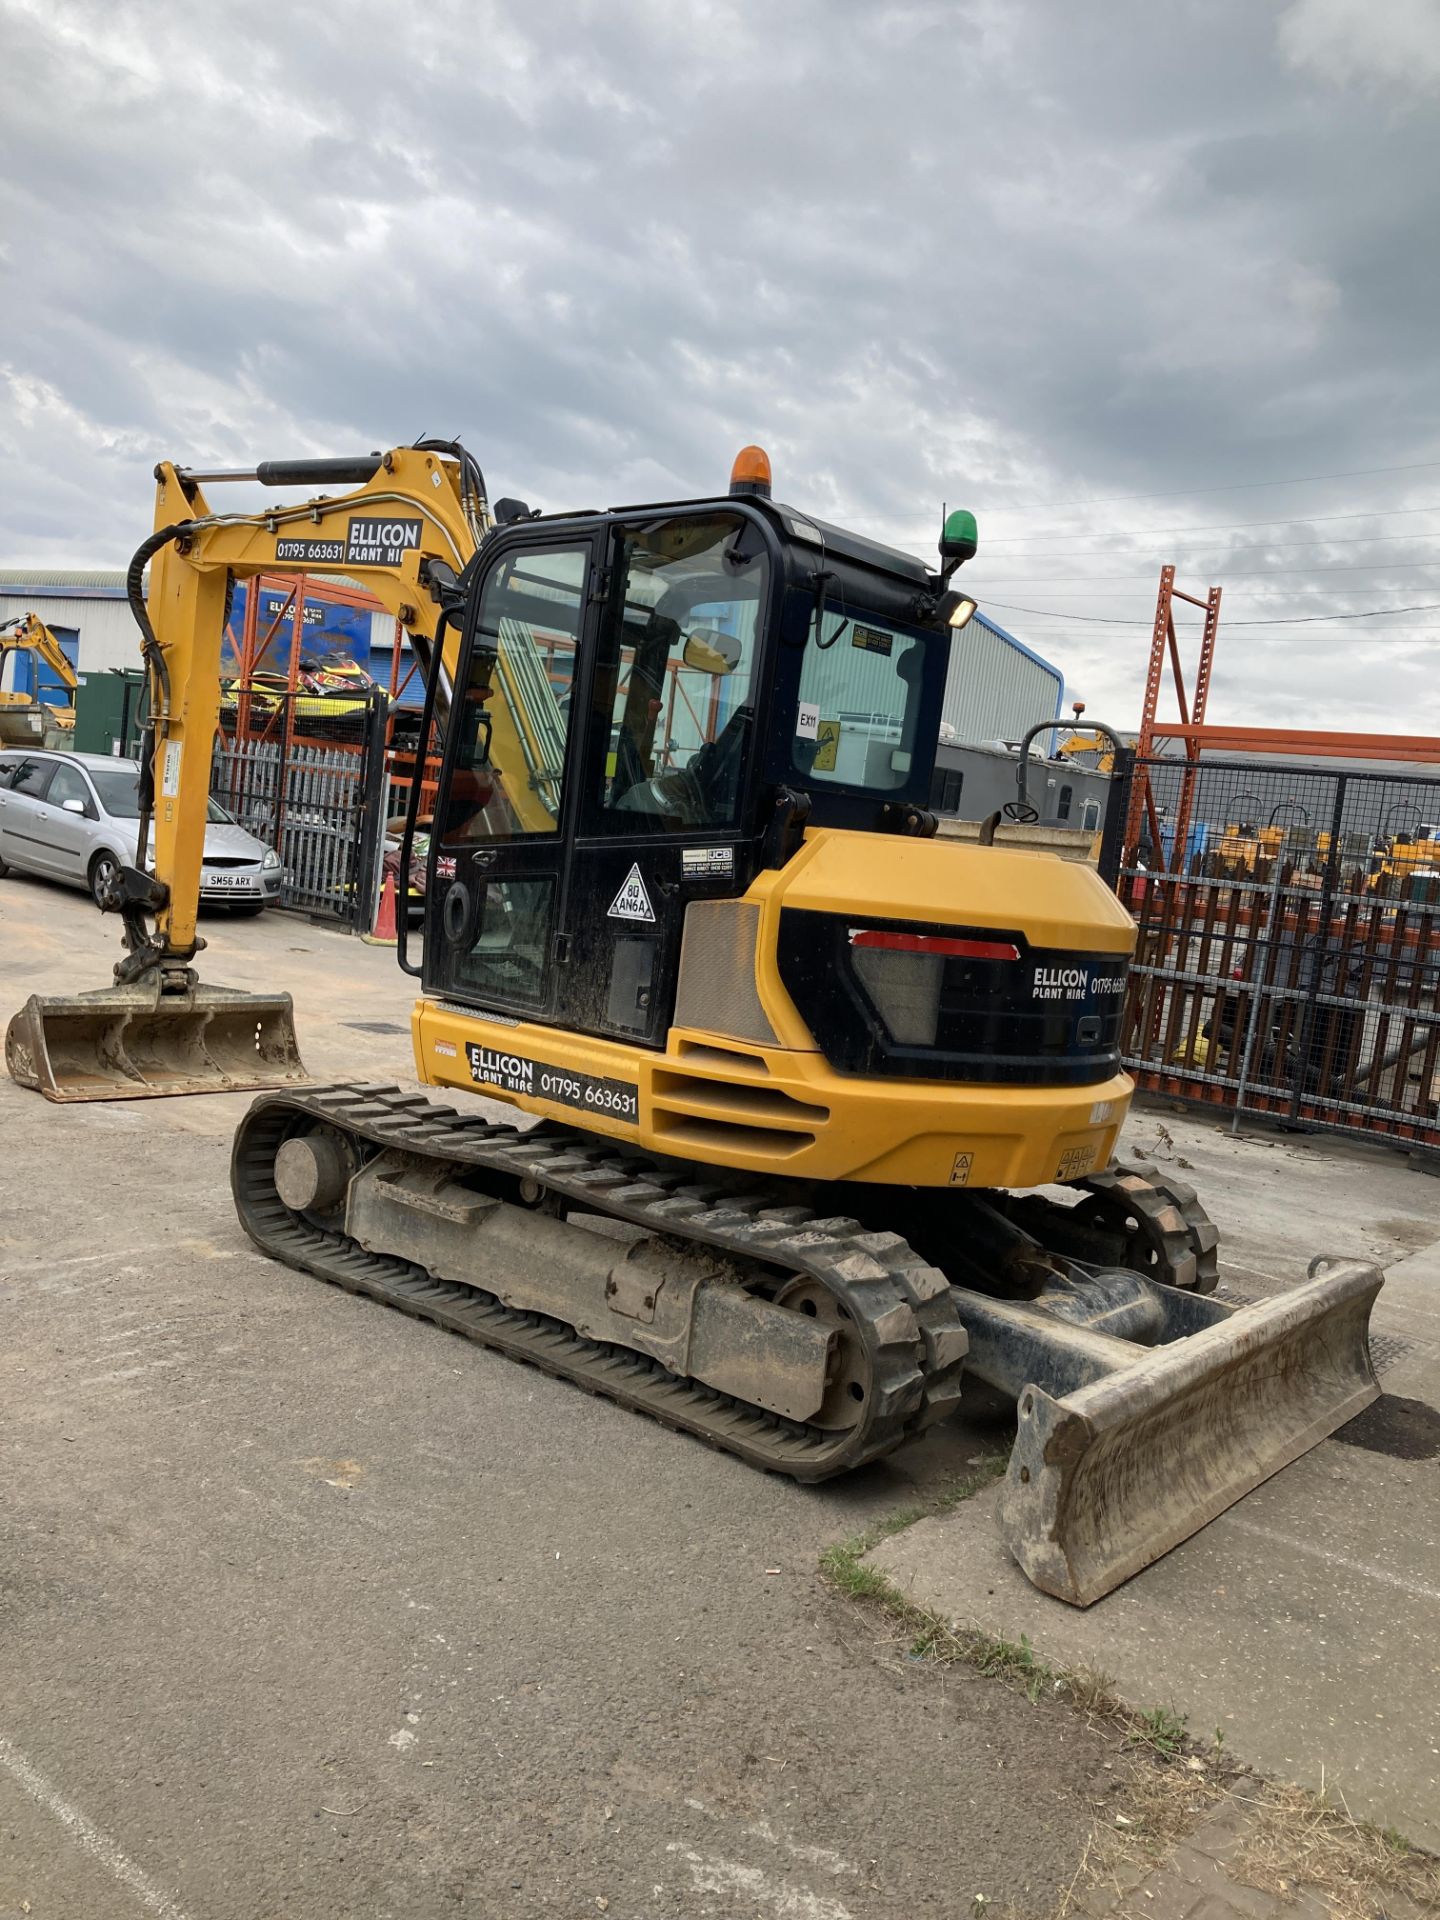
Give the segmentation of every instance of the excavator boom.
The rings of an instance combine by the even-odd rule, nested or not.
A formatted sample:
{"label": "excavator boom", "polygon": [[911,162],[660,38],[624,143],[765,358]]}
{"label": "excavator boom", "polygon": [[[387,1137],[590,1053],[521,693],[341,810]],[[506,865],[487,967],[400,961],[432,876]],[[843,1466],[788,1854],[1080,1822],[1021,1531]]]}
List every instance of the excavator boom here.
{"label": "excavator boom", "polygon": [[[432,649],[443,646],[447,598],[490,523],[479,468],[460,448],[437,443],[349,460],[266,462],[251,470],[200,474],[165,462],[158,466],[154,532],[133,558],[127,584],[147,675],[148,710],[141,752],[141,811],[134,865],[123,871],[108,906],[122,915],[126,953],[115,969],[116,986],[84,994],[32,996],[12,1022],[5,1043],[11,1077],[59,1102],[284,1087],[304,1080],[289,995],[248,994],[200,984],[191,963],[204,944],[196,929],[213,747],[221,697],[221,649],[231,581],[263,573],[298,573],[324,566],[359,578],[400,620],[428,671]],[[203,488],[237,480],[284,488],[358,482],[346,494],[229,513],[213,510]],[[511,767],[522,760],[509,712],[496,718]],[[523,784],[516,800],[516,816],[533,818],[543,803]]]}

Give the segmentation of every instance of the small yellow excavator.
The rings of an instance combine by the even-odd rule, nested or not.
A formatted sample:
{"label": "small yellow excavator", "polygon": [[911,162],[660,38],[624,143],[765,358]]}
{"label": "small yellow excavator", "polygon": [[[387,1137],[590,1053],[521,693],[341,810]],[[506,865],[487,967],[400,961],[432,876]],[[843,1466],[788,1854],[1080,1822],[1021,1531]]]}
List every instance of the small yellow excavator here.
{"label": "small yellow excavator", "polygon": [[[540,1366],[767,1468],[814,1482],[872,1461],[956,1409],[972,1379],[1014,1398],[1019,1428],[999,1509],[1005,1540],[1031,1580],[1086,1605],[1169,1549],[1376,1397],[1365,1332],[1381,1275],[1363,1263],[1318,1262],[1306,1283],[1238,1308],[1216,1299],[1216,1234],[1191,1189],[1112,1158],[1132,1095],[1119,1042],[1134,924],[1095,871],[1037,851],[937,839],[927,803],[949,658],[976,603],[951,585],[978,542],[970,514],[945,519],[938,568],[773,500],[765,454],[746,448],[719,496],[546,516],[487,496],[475,459],[456,443],[429,441],[354,460],[274,462],[238,474],[159,467],[156,524],[128,574],[150,688],[137,845],[155,844],[112,888],[127,948],[110,990],[32,998],[9,1024],[6,1061],[15,1080],[60,1101],[257,1088],[233,1145],[232,1187],[243,1228],[272,1257]],[[450,1106],[390,1086],[307,1084],[287,1000],[198,984],[197,894],[227,595],[234,576],[319,567],[361,578],[406,627],[426,675],[425,738],[438,719],[444,759],[429,842],[422,958],[401,924],[398,962],[421,983],[411,1031],[419,1080],[457,1097]],[[236,478],[312,490],[303,503],[217,513],[203,490]],[[474,1093],[541,1118],[533,1129],[498,1121]],[[400,857],[410,870],[415,800]]]}
{"label": "small yellow excavator", "polygon": [[1084,701],[1074,701],[1072,707],[1074,730],[1059,739],[1054,751],[1054,758],[1071,760],[1077,765],[1107,775],[1114,773],[1116,749],[1112,743],[1114,737],[1108,728],[1101,726],[1083,730],[1082,717],[1086,710]]}
{"label": "small yellow excavator", "polygon": [[0,690],[0,743],[56,748],[67,743],[75,727],[74,696],[79,680],[56,635],[32,611],[0,626],[0,670],[7,655],[28,653],[49,667],[69,696],[68,704],[57,706],[32,694]]}

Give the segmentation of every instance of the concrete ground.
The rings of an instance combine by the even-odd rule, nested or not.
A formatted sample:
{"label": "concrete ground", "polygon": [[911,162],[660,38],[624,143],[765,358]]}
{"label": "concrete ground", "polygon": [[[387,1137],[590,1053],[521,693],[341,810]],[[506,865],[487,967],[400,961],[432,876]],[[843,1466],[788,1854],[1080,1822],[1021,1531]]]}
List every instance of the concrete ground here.
{"label": "concrete ground", "polygon": [[[1124,1763],[1111,1734],[968,1671],[877,1660],[870,1631],[816,1576],[821,1547],[953,1482],[994,1438],[957,1422],[840,1486],[807,1491],[750,1470],[562,1384],[263,1260],[236,1228],[227,1187],[228,1138],[245,1101],[225,1097],[56,1108],[0,1079],[0,1409],[0,1915],[241,1920],[478,1914],[753,1915],[769,1920],[868,1920],[1005,1910],[1042,1914],[1072,1877],[1093,1823],[1109,1821]],[[1231,1236],[1236,1286],[1298,1276],[1311,1250],[1364,1251],[1389,1260],[1440,1241],[1440,1186],[1384,1156],[1217,1143],[1218,1181],[1196,1173]],[[410,1079],[408,985],[389,954],[289,916],[208,921],[207,980],[293,991],[306,1060],[316,1078]],[[0,1021],[32,991],[103,984],[117,932],[77,893],[14,877],[0,882]],[[1333,1639],[1276,1585],[1298,1674],[1363,1657],[1383,1673],[1402,1594]],[[1359,1527],[1413,1527],[1420,1494],[1397,1500],[1391,1458],[1360,1494],[1303,1527],[1369,1564]],[[1213,1579],[1184,1591],[1173,1635],[1222,1610]],[[1172,1147],[1141,1117],[1140,1140],[1189,1159],[1185,1128],[1166,1114]],[[1329,1446],[1326,1472],[1372,1474],[1369,1453]],[[1252,1541],[1251,1566],[1275,1571],[1275,1543]],[[1230,1619],[1236,1642],[1254,1629],[1250,1605]],[[1407,1338],[1427,1338],[1422,1297]],[[1297,1183],[1292,1154],[1317,1170]]]}
{"label": "concrete ground", "polygon": [[[978,1438],[958,1423],[840,1486],[810,1491],[754,1471],[565,1385],[263,1259],[237,1229],[227,1189],[229,1136],[245,1102],[228,1096],[58,1108],[0,1078],[0,1916],[193,1920],[478,1915],[713,1915],[815,1920],[970,1913],[975,1893],[1038,1914],[1067,1881],[1121,1766],[1111,1737],[983,1678],[877,1663],[870,1631],[818,1580],[822,1546],[965,1472]],[[293,990],[307,1063],[317,1078],[409,1079],[408,985],[389,954],[287,915],[234,921],[207,920],[206,979]],[[34,990],[103,985],[117,951],[116,929],[79,894],[13,876],[0,882],[0,1021]]]}
{"label": "concrete ground", "polygon": [[1227,1128],[1155,1107],[1135,1113],[1126,1140],[1198,1187],[1222,1227],[1222,1287],[1255,1298],[1302,1278],[1313,1253],[1371,1258],[1388,1272],[1371,1323],[1384,1396],[1365,1414],[1261,1487],[1167,1557],[1083,1613],[1034,1590],[1006,1555],[996,1534],[993,1490],[943,1518],[929,1519],[882,1543],[872,1558],[918,1603],[1011,1640],[1026,1634],[1046,1661],[1101,1669],[1131,1704],[1173,1706],[1203,1741],[1219,1728],[1229,1756],[1271,1777],[1338,1793],[1354,1815],[1397,1827],[1417,1844],[1440,1850],[1440,1240],[1440,1185],[1387,1150],[1271,1133],[1232,1138]]}

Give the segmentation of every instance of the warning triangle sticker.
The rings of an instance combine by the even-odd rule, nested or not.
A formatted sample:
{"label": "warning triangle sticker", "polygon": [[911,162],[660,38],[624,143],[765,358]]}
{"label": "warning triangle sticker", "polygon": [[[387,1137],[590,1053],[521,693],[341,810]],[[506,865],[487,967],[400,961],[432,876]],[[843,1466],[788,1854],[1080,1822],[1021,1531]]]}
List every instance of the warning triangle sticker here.
{"label": "warning triangle sticker", "polygon": [[607,917],[635,921],[654,923],[656,919],[638,864],[634,863],[608,910]]}

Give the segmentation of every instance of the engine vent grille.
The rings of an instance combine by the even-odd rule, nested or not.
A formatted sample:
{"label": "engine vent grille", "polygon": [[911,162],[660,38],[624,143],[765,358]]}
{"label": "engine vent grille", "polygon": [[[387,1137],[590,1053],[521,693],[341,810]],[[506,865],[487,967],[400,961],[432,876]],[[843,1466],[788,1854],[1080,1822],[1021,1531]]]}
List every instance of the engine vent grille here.
{"label": "engine vent grille", "polygon": [[693,901],[686,910],[675,1012],[675,1025],[766,1045],[778,1045],[778,1039],[762,1007],[755,981],[755,954],[760,918],[759,904],[737,900]]}

